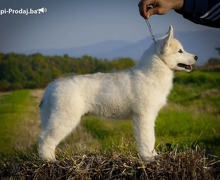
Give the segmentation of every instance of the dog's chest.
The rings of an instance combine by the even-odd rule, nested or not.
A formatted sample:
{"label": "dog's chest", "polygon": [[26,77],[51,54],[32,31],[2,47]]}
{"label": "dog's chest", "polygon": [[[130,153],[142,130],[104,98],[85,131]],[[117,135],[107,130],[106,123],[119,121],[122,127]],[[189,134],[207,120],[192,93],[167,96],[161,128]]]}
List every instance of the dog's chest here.
{"label": "dog's chest", "polygon": [[169,94],[172,88],[172,75],[168,76],[167,75],[165,76],[160,75],[156,76],[155,74],[146,76],[145,74],[140,74],[135,78],[134,85],[134,90],[135,94],[134,96],[139,102],[140,103],[146,106],[150,104],[154,104],[159,107],[161,107],[166,104],[167,97]]}

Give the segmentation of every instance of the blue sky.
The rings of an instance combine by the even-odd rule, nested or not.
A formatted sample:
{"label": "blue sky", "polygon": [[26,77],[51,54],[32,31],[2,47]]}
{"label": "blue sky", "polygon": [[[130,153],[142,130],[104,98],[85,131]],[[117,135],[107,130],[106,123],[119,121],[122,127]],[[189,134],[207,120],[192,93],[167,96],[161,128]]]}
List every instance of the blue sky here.
{"label": "blue sky", "polygon": [[[40,14],[30,15],[8,14],[0,15],[0,22],[1,26],[0,31],[0,52],[23,52],[30,49],[59,48],[78,47],[88,45],[107,40],[123,40],[133,42],[135,42],[150,35],[146,24],[143,18],[139,15],[138,6],[139,0],[36,0],[21,0],[17,1],[13,0],[0,0],[0,11],[9,8],[15,9],[28,8],[36,9],[44,7],[47,8],[47,12]],[[196,31],[210,28],[203,26],[197,25],[185,19],[180,15],[173,11],[163,16],[153,16],[150,20],[153,30],[155,34],[167,32],[169,25],[173,25],[175,31]]]}

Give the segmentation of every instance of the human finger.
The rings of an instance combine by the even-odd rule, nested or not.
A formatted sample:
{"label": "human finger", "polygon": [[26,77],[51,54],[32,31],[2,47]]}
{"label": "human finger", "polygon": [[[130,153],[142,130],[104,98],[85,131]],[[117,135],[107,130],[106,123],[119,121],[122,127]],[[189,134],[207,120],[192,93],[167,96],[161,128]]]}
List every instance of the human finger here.
{"label": "human finger", "polygon": [[150,5],[154,4],[155,2],[155,0],[143,0],[141,1],[140,1],[138,5],[139,9],[139,12],[142,17],[145,18],[145,19],[149,17],[148,9],[149,10],[147,7]]}

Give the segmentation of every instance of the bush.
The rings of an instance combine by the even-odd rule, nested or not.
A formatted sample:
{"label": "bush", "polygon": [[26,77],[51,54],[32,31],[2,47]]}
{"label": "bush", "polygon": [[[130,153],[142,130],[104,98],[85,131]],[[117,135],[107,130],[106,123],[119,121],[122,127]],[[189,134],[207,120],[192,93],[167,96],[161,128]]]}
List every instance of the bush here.
{"label": "bush", "polygon": [[195,72],[188,73],[182,72],[178,72],[176,75],[176,79],[175,77],[174,82],[182,84],[192,84],[196,85],[211,84],[218,85],[220,81],[220,74],[216,72],[210,72],[194,71]]}

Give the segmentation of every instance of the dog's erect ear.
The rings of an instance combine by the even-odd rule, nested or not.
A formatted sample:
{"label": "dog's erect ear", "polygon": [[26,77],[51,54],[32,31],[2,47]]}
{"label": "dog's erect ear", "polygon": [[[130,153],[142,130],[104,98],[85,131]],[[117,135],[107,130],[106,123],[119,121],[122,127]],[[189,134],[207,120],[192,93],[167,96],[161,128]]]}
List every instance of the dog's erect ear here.
{"label": "dog's erect ear", "polygon": [[170,40],[174,38],[173,28],[170,24],[169,29],[167,33],[167,38],[168,44]]}
{"label": "dog's erect ear", "polygon": [[163,53],[165,52],[166,48],[168,48],[169,45],[172,38],[173,40],[174,37],[173,28],[174,27],[170,26],[168,31],[165,37],[161,39],[161,41],[159,43],[160,52]]}

